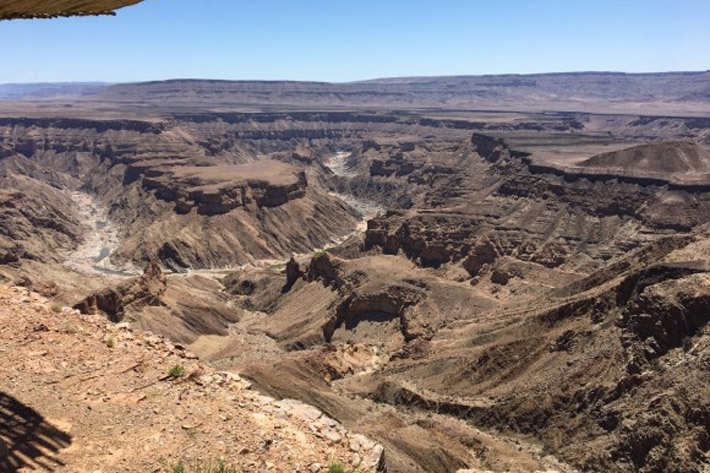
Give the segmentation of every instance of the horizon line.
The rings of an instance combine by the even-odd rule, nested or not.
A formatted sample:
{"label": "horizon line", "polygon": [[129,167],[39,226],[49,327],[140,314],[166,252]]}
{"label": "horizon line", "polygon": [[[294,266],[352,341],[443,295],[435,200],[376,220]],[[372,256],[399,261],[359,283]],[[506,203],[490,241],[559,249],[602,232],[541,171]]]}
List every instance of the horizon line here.
{"label": "horizon line", "polygon": [[202,81],[225,82],[249,82],[282,83],[286,82],[295,83],[334,84],[352,84],[377,81],[404,79],[449,78],[462,78],[469,77],[542,76],[595,74],[624,75],[638,76],[642,75],[699,74],[710,73],[710,69],[704,70],[676,70],[633,72],[606,70],[585,70],[530,73],[494,73],[478,74],[422,75],[386,76],[346,81],[333,81],[298,79],[232,79],[201,77],[176,77],[161,79],[153,79],[122,81],[94,80],[35,81],[21,82],[0,82],[0,86],[27,85],[45,85],[68,84],[86,85],[90,84],[101,85],[116,85],[157,83],[175,81]]}

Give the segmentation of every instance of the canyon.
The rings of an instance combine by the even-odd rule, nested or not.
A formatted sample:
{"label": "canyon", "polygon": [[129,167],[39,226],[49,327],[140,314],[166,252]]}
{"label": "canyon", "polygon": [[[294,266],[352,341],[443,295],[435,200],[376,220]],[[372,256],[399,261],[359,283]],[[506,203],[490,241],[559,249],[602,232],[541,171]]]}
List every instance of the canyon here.
{"label": "canyon", "polygon": [[[260,401],[249,389],[268,397],[273,414],[294,399],[338,423],[349,436],[362,435],[382,455],[368,465],[373,471],[450,473],[455,471],[705,473],[709,461],[710,389],[710,120],[707,116],[707,72],[672,75],[563,74],[559,75],[388,79],[349,84],[189,81],[102,85],[82,98],[32,97],[17,91],[0,103],[0,279],[8,288],[0,296],[20,298],[21,290],[63,308],[61,314],[100,325],[100,333],[120,333],[127,345],[147,331],[175,346],[191,351],[210,373],[230,373],[247,405]],[[346,440],[337,440],[338,455],[349,456]],[[578,108],[579,94],[596,99]],[[562,87],[570,96],[550,99]]]}

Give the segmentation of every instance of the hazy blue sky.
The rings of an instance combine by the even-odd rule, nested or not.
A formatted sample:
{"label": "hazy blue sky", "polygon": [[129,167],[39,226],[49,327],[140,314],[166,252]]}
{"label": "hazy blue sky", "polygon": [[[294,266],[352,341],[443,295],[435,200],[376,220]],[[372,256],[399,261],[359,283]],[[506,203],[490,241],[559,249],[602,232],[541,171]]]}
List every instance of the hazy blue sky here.
{"label": "hazy blue sky", "polygon": [[344,81],[391,76],[552,72],[556,71],[609,70],[630,72],[710,69],[710,0],[255,0],[145,0],[142,4],[121,10],[113,17],[0,22],[0,82],[73,81],[127,81],[173,78],[275,79]]}

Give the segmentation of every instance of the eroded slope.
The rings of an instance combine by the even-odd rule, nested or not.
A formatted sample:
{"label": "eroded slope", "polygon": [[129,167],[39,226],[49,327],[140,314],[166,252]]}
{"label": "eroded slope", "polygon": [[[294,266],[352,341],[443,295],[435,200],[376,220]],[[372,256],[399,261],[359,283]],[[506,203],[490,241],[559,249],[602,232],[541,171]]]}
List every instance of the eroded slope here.
{"label": "eroded slope", "polygon": [[0,286],[0,335],[3,341],[0,365],[6,374],[0,382],[0,411],[5,419],[0,428],[0,467],[5,471],[33,471],[40,467],[77,471],[171,471],[181,461],[189,468],[202,468],[221,459],[241,471],[324,471],[328,462],[336,460],[346,464],[362,463],[371,469],[384,468],[382,449],[366,438],[349,432],[314,408],[295,401],[275,401],[252,390],[249,383],[233,373],[219,372],[200,362],[182,347],[152,334],[132,330],[128,324],[115,325],[98,316],[79,316],[71,309],[52,310],[44,298],[22,288]]}
{"label": "eroded slope", "polygon": [[[55,287],[57,296],[86,312],[98,312],[183,342],[214,366],[244,373],[265,393],[304,400],[385,445],[390,471],[448,472],[467,467],[497,471],[701,471],[707,450],[705,390],[707,269],[705,259],[710,196],[706,187],[610,173],[594,168],[583,174],[538,158],[536,151],[564,145],[587,158],[604,149],[622,149],[655,133],[707,139],[707,130],[687,119],[649,120],[621,117],[495,115],[339,112],[229,113],[176,114],[158,121],[93,121],[14,119],[7,121],[1,150],[8,175],[42,179],[56,188],[80,188],[107,206],[110,219],[125,226],[114,261],[155,261],[141,278],[125,279],[111,275],[109,287],[97,290],[95,281],[74,292]],[[344,201],[385,210],[369,220],[364,233],[351,232],[358,217]],[[53,265],[20,258],[10,269],[21,271],[57,276]],[[313,253],[323,243],[350,235],[341,245]],[[163,269],[222,267],[184,274]],[[672,142],[638,149],[674,149]],[[274,190],[277,206],[261,199]],[[225,266],[259,260],[230,272]],[[643,157],[662,160],[664,152]]]}

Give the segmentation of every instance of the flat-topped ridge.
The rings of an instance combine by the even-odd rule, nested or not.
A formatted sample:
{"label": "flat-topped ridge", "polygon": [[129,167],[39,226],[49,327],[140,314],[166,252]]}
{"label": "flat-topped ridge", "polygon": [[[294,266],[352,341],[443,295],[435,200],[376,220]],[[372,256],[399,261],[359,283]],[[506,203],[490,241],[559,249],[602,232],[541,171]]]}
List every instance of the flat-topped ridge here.
{"label": "flat-topped ridge", "polygon": [[655,185],[692,190],[707,190],[710,186],[710,150],[700,144],[683,140],[667,140],[638,145],[598,154],[577,163],[568,165],[544,160],[531,155],[523,158],[533,173],[550,173],[564,175],[570,178],[586,178],[592,180],[603,180],[616,179],[622,182],[628,182],[644,185]]}
{"label": "flat-topped ridge", "polygon": [[288,164],[270,159],[266,159],[249,163],[230,165],[194,166],[161,166],[151,169],[144,178],[143,183],[146,188],[155,189],[158,197],[164,200],[176,201],[176,210],[180,213],[188,213],[196,206],[198,213],[210,215],[224,213],[238,207],[243,207],[253,203],[262,207],[275,207],[305,195],[307,184],[305,173]]}
{"label": "flat-topped ridge", "polygon": [[681,175],[694,176],[710,172],[710,150],[691,141],[669,140],[640,145],[609,152],[598,154],[578,164],[578,166],[593,169],[618,170],[626,173],[643,174]]}

